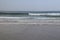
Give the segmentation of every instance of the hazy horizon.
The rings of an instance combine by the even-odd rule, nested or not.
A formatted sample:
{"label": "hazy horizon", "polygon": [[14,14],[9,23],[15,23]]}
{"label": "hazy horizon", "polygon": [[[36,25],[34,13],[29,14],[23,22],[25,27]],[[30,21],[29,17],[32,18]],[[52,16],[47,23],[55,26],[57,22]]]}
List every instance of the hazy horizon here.
{"label": "hazy horizon", "polygon": [[0,0],[0,11],[60,11],[60,0]]}

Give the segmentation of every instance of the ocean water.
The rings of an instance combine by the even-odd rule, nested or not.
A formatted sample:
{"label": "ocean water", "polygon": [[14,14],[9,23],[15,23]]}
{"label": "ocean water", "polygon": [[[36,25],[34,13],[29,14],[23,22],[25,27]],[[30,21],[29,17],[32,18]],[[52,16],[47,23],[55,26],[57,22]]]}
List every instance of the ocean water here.
{"label": "ocean water", "polygon": [[60,13],[27,13],[29,14],[26,13],[21,15],[16,13],[14,14],[6,14],[0,15],[0,18],[10,18],[15,19],[13,18],[18,19],[60,19]]}

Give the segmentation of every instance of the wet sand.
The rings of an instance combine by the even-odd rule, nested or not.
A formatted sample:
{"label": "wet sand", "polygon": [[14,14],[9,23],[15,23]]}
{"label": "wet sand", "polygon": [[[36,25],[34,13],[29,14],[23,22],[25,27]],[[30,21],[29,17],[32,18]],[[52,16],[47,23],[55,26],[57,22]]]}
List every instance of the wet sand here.
{"label": "wet sand", "polygon": [[[52,20],[19,20],[20,21],[12,22],[12,21],[9,22],[9,21],[0,21],[0,23],[6,23],[6,24],[0,24],[0,40],[60,40],[60,20],[54,20],[52,21]],[[18,23],[18,24],[14,24],[14,23]],[[25,23],[25,24],[21,24],[21,23]],[[8,24],[8,23],[11,23],[11,24]],[[33,24],[33,23],[36,23],[36,24]],[[52,24],[49,24],[49,23],[52,23]],[[31,25],[30,23],[32,23]],[[13,24],[12,23],[13,23]],[[29,23],[29,24],[28,23]]]}

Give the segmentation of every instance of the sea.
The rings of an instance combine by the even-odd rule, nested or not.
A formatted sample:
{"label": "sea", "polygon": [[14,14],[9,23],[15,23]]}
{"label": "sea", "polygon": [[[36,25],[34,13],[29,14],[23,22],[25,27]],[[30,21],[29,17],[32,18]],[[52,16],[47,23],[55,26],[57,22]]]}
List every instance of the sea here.
{"label": "sea", "polygon": [[60,21],[60,11],[57,12],[57,11],[53,12],[21,12],[17,13],[19,12],[14,13],[6,12],[8,13],[4,12],[0,12],[0,18],[5,18],[18,19],[28,19],[26,20],[33,19],[57,19],[58,20],[59,19]]}

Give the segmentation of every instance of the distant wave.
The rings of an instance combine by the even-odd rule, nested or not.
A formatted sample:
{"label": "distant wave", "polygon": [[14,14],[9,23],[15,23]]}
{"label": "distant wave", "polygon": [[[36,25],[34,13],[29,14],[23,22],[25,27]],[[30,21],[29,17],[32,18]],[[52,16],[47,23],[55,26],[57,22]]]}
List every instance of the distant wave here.
{"label": "distant wave", "polygon": [[60,13],[29,13],[30,16],[41,16],[52,17],[60,17]]}
{"label": "distant wave", "polygon": [[17,18],[15,17],[22,19],[44,19],[48,18],[46,19],[53,18],[59,18],[60,17],[60,13],[2,13],[1,12],[0,17],[11,18],[12,17],[13,18]]}

